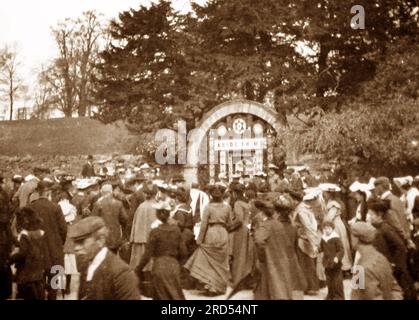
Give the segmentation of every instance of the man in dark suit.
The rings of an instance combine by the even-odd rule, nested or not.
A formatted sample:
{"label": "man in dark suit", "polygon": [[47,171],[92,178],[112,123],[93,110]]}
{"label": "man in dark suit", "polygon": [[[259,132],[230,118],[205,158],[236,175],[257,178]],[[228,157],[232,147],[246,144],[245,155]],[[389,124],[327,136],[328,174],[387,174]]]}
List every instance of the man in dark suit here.
{"label": "man in dark suit", "polygon": [[48,183],[44,181],[39,181],[36,191],[39,193],[39,198],[31,203],[29,207],[42,219],[42,229],[45,233],[45,244],[44,248],[45,268],[47,272],[47,282],[48,300],[55,300],[57,296],[57,290],[51,288],[51,280],[55,274],[50,272],[54,266],[64,266],[64,256],[63,249],[67,234],[67,225],[62,211],[60,207],[49,200],[50,192]]}
{"label": "man in dark suit", "polygon": [[70,230],[69,235],[74,242],[74,248],[77,259],[78,267],[81,273],[80,276],[79,299],[82,300],[140,300],[138,278],[133,270],[117,256],[112,253],[106,246],[106,242],[108,231],[105,222],[102,218],[93,216],[84,219],[73,225]]}
{"label": "man in dark suit", "polygon": [[87,159],[88,160],[86,164],[85,163],[82,169],[82,173],[81,174],[83,178],[87,178],[96,176],[95,171],[93,165],[93,156],[91,155],[89,155]]}
{"label": "man in dark suit", "polygon": [[374,182],[374,194],[381,199],[390,201],[390,208],[385,216],[386,222],[393,227],[396,231],[410,248],[414,248],[414,245],[411,239],[410,234],[409,225],[406,217],[405,210],[403,204],[399,198],[393,194],[390,190],[390,180],[386,177],[378,177]]}
{"label": "man in dark suit", "polygon": [[[111,184],[104,184],[101,189],[102,196],[94,205],[92,213],[92,216],[99,216],[104,220],[107,227],[109,231],[109,235],[107,241],[107,246],[112,252],[116,254],[123,241],[124,231],[126,231],[126,225],[128,220],[128,216],[126,211],[121,201],[114,198],[113,193],[113,188]],[[127,239],[129,235],[125,234],[125,238]]]}

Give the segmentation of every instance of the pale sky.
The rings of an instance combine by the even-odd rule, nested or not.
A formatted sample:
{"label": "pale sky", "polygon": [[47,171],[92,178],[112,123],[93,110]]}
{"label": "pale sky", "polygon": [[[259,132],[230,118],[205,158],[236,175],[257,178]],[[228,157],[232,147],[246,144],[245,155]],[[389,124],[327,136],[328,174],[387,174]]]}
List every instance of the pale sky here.
{"label": "pale sky", "polygon": [[[150,0],[35,0],[3,0],[0,6],[0,48],[5,44],[16,45],[19,51],[20,60],[22,64],[21,70],[23,75],[29,82],[33,81],[36,69],[43,63],[55,56],[56,49],[50,28],[66,18],[78,18],[84,11],[93,10],[103,14],[107,19],[116,18],[120,12],[134,8],[138,8],[141,4],[146,5],[150,3]],[[173,0],[174,9],[184,12],[190,10],[190,0]],[[202,1],[195,1],[201,4]]]}

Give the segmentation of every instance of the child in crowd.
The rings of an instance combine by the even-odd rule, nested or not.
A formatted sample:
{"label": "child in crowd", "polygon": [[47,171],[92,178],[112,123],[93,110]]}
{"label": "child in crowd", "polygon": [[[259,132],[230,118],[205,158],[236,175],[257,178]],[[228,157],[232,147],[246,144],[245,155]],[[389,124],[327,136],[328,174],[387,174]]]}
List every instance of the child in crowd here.
{"label": "child in crowd", "polygon": [[344,300],[343,277],[342,271],[341,269],[344,252],[342,243],[338,235],[334,230],[335,227],[333,221],[325,221],[323,224],[323,234],[320,248],[323,253],[323,263],[325,270],[328,292],[326,300]]}

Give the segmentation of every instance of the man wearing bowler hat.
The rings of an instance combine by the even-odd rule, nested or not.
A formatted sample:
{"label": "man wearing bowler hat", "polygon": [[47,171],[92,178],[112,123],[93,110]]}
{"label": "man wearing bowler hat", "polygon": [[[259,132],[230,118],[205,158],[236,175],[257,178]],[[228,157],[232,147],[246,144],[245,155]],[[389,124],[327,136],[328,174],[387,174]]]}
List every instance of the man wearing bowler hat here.
{"label": "man wearing bowler hat", "polygon": [[117,256],[112,253],[106,246],[108,231],[104,220],[99,217],[92,216],[79,221],[79,222],[70,227],[69,236],[74,242],[74,249],[79,267],[81,272],[80,276],[79,299],[82,300],[140,300],[140,296],[137,276],[133,270]]}

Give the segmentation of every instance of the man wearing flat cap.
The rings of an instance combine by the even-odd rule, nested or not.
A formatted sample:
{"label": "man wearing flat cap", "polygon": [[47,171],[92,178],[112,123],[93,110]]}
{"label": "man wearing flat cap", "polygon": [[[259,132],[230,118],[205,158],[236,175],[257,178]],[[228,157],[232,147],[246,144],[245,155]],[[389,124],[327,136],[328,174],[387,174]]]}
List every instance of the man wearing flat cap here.
{"label": "man wearing flat cap", "polygon": [[354,268],[355,272],[352,281],[353,286],[351,294],[351,300],[402,300],[402,292],[395,279],[393,273],[391,266],[385,256],[378,252],[373,245],[376,233],[376,229],[368,223],[362,222],[356,222],[351,227],[352,246],[357,251],[355,257]]}
{"label": "man wearing flat cap", "polygon": [[117,256],[112,253],[106,246],[108,231],[104,220],[99,217],[88,217],[71,226],[68,236],[74,241],[74,248],[80,270],[80,275],[79,300],[140,300],[139,286],[137,276],[133,270]]}
{"label": "man wearing flat cap", "polygon": [[409,225],[406,217],[405,210],[404,206],[400,199],[396,196],[390,191],[390,180],[386,177],[380,177],[374,180],[374,194],[382,200],[390,200],[390,208],[385,216],[386,222],[396,229],[397,233],[404,239],[406,245],[413,249],[414,245],[411,239]]}

